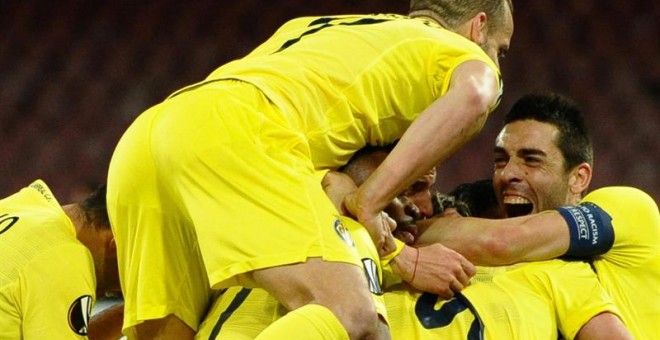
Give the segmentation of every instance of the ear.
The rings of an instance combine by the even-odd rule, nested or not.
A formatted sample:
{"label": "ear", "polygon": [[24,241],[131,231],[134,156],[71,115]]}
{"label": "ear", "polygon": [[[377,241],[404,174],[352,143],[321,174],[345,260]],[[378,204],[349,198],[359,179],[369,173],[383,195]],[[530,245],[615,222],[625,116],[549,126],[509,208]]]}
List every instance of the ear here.
{"label": "ear", "polygon": [[486,41],[487,27],[487,23],[488,17],[484,12],[480,12],[470,20],[470,32],[469,36],[470,40],[476,43],[477,45],[482,46]]}
{"label": "ear", "polygon": [[587,163],[583,162],[577,166],[573,169],[569,178],[569,189],[573,195],[579,195],[585,191],[588,187],[590,183],[592,176],[592,171],[591,166]]}
{"label": "ear", "polygon": [[111,231],[109,230],[108,231],[109,233],[108,237],[105,242],[108,250],[112,251],[116,251],[116,243],[113,235]]}

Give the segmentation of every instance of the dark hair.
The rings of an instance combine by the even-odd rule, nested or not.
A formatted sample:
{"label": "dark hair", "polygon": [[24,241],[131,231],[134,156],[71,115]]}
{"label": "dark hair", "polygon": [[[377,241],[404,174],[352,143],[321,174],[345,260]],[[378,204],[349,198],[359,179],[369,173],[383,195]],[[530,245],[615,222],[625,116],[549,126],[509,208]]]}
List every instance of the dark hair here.
{"label": "dark hair", "polygon": [[468,210],[469,215],[465,215],[463,216],[485,217],[494,218],[499,217],[498,212],[499,206],[493,185],[492,179],[488,178],[468,183],[464,183],[459,185],[447,194],[453,197],[458,201],[464,203]]}
{"label": "dark hair", "polygon": [[410,16],[419,16],[427,14],[429,12],[436,14],[450,30],[453,30],[480,12],[484,12],[488,17],[488,29],[495,31],[504,26],[506,5],[513,14],[513,5],[512,0],[411,0],[410,9]]}
{"label": "dark hair", "polygon": [[438,215],[442,213],[447,209],[452,208],[456,209],[458,214],[465,217],[472,216],[469,206],[465,202],[457,200],[453,195],[445,194],[440,192],[436,192],[431,198],[433,209],[433,216]]}
{"label": "dark hair", "polygon": [[593,165],[593,149],[590,135],[580,109],[571,99],[555,93],[546,92],[544,93],[533,93],[524,96],[516,102],[506,116],[504,121],[505,125],[516,121],[531,120],[550,124],[556,127],[559,132],[558,138],[554,142],[560,150],[565,160],[565,170],[569,170],[584,162]]}
{"label": "dark hair", "polygon": [[396,144],[396,140],[394,143],[383,146],[377,146],[367,145],[356,151],[347,164],[339,168],[338,171],[345,173],[349,176],[359,185],[364,182],[377,166],[378,167],[384,158],[372,156],[378,153],[384,153],[386,155],[390,153]]}
{"label": "dark hair", "polygon": [[95,228],[104,229],[110,228],[110,226],[106,203],[106,184],[100,186],[83,200],[79,202],[79,206],[85,218],[85,224]]}

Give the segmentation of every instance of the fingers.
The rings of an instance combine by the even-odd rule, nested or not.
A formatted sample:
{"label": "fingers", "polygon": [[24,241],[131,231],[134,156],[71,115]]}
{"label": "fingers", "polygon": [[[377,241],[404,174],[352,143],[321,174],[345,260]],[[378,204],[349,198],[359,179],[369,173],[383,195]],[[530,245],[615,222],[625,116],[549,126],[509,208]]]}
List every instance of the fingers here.
{"label": "fingers", "polygon": [[384,240],[383,245],[380,249],[379,254],[380,256],[384,256],[391,253],[395,251],[397,247],[393,236],[390,232],[389,235],[385,236]]}
{"label": "fingers", "polygon": [[454,279],[449,285],[449,287],[440,291],[437,295],[445,299],[449,299],[453,298],[456,294],[460,292],[470,283],[464,284],[458,281],[460,280]]}
{"label": "fingers", "polygon": [[455,280],[450,283],[450,289],[454,292],[460,292],[469,282],[466,285],[458,281],[460,280]]}
{"label": "fingers", "polygon": [[384,228],[393,231],[396,229],[397,225],[396,221],[392,218],[385,212],[383,212],[385,211],[381,212],[381,217],[384,224]]}
{"label": "fingers", "polygon": [[454,272],[454,280],[450,282],[450,287],[453,292],[459,292],[470,284],[470,278],[476,274],[476,267],[470,262],[462,256],[463,255],[458,254],[460,267],[457,267]]}
{"label": "fingers", "polygon": [[456,293],[461,292],[464,288],[470,284],[469,280],[464,272],[459,272],[455,277],[449,278],[448,286],[444,286],[436,292],[439,296],[445,299],[449,299],[454,297]]}
{"label": "fingers", "polygon": [[[455,280],[451,283],[451,287],[454,291],[458,292],[464,287],[470,284],[470,277],[465,271],[461,270],[455,275]],[[460,287],[457,291],[455,287]]]}
{"label": "fingers", "polygon": [[450,282],[448,287],[443,287],[436,292],[436,294],[444,299],[449,299],[453,298],[456,294],[460,292],[470,284],[469,280],[466,282],[456,278],[455,278]]}
{"label": "fingers", "polygon": [[445,288],[436,293],[437,295],[442,298],[446,300],[450,299],[454,297],[455,293],[451,288]]}
{"label": "fingers", "polygon": [[476,266],[463,257],[461,255],[462,259],[461,264],[463,270],[469,278],[473,277],[476,273]]}
{"label": "fingers", "polygon": [[395,231],[395,237],[402,241],[403,242],[408,245],[412,245],[415,241],[414,237],[412,233],[408,231],[397,231],[399,230]]}
{"label": "fingers", "polygon": [[368,229],[373,241],[377,248],[380,256],[384,256],[396,250],[396,244],[391,231],[396,228],[396,222],[391,218],[385,212],[381,212],[371,219],[369,219],[361,224]]}

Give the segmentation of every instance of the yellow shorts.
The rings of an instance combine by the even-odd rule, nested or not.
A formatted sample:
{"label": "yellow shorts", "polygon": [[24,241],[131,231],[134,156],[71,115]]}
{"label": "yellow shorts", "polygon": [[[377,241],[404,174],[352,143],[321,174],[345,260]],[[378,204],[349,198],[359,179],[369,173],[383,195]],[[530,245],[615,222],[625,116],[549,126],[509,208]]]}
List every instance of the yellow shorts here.
{"label": "yellow shorts", "polygon": [[159,318],[173,313],[195,330],[211,296],[211,290],[236,285],[235,275],[263,268],[301,262],[310,257],[321,257],[325,260],[361,265],[358,255],[339,227],[337,211],[324,192],[314,171],[308,143],[296,120],[288,118],[280,112],[254,86],[236,81],[221,81],[203,85],[181,93],[146,111],[130,127],[119,142],[111,161],[108,177],[108,210],[116,239],[122,286],[126,304],[124,329],[145,320]]}
{"label": "yellow shorts", "polygon": [[[231,287],[217,296],[199,328],[196,339],[253,339],[271,324],[284,315],[287,311],[277,300],[262,289],[249,289],[241,287]],[[379,264],[379,256],[367,230],[350,218],[341,217],[341,221],[355,243],[362,262],[376,310],[383,320],[388,321],[384,298],[380,286],[382,274]]]}

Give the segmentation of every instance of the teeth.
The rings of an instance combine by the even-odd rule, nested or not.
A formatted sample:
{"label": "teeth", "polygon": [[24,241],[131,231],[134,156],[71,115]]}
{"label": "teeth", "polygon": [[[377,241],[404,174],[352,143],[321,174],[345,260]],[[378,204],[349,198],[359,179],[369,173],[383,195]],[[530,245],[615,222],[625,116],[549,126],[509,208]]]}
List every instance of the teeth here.
{"label": "teeth", "polygon": [[506,196],[503,201],[504,201],[505,204],[530,204],[532,203],[528,200],[522,197],[518,196]]}

